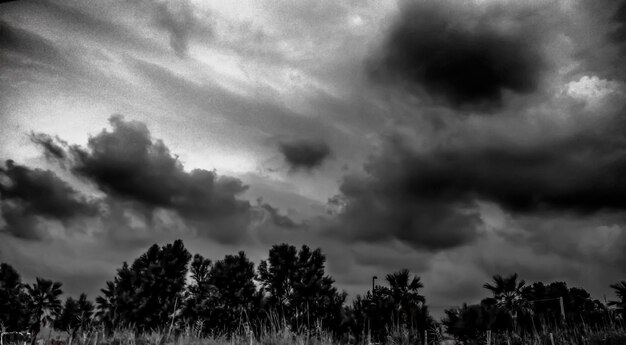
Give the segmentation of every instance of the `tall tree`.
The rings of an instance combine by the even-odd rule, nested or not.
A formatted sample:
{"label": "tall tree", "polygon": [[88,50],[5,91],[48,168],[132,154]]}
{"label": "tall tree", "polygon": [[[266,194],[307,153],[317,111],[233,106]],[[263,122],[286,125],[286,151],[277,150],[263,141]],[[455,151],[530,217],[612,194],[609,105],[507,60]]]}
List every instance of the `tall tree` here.
{"label": "tall tree", "polygon": [[113,282],[109,281],[106,282],[106,287],[100,290],[103,295],[96,297],[97,310],[95,314],[96,321],[103,325],[107,332],[110,332],[117,327],[118,323],[117,310],[117,301],[116,286],[117,276]]}
{"label": "tall tree", "polygon": [[38,277],[36,279],[36,283],[26,286],[30,299],[31,318],[30,323],[30,329],[33,337],[32,340],[33,344],[42,326],[52,326],[55,319],[60,313],[62,308],[60,297],[63,293],[61,289],[62,283],[44,279]]}
{"label": "tall tree", "polygon": [[102,290],[104,295],[98,299],[100,314],[107,317],[115,322],[114,326],[133,326],[142,331],[163,328],[168,325],[176,311],[181,307],[182,303],[188,264],[192,256],[186,249],[180,239],[171,244],[160,247],[155,244],[145,253],[135,260],[131,266],[124,264],[122,268],[118,270],[117,276],[112,283],[106,283],[111,289]]}
{"label": "tall tree", "polygon": [[55,328],[60,330],[67,331],[70,335],[70,344],[75,337],[79,331],[89,328],[94,310],[94,306],[87,298],[86,294],[81,294],[78,300],[73,299],[72,297],[68,297],[65,302],[63,309],[59,316],[55,322]]}
{"label": "tall tree", "polygon": [[261,281],[263,288],[269,295],[268,301],[270,305],[282,313],[288,312],[290,307],[291,297],[293,293],[294,277],[297,270],[297,257],[298,255],[296,247],[286,244],[274,245],[270,250],[268,260],[262,260],[258,268],[259,274],[259,280]]}
{"label": "tall tree", "polygon": [[532,311],[528,302],[523,296],[522,292],[525,285],[525,280],[518,280],[518,275],[515,273],[503,278],[501,275],[493,275],[493,283],[486,283],[482,286],[493,293],[493,302],[497,308],[507,311],[515,321],[519,314],[530,314]]}
{"label": "tall tree", "polygon": [[219,321],[217,325],[220,329],[226,332],[234,332],[238,326],[248,321],[254,308],[255,297],[256,293],[254,264],[248,259],[242,250],[236,255],[226,255],[224,259],[218,261],[212,266],[209,277],[210,284],[215,290],[219,299],[219,303],[214,303],[215,309],[214,311]]}
{"label": "tall tree", "polygon": [[599,325],[603,323],[606,315],[605,309],[598,300],[593,300],[588,292],[584,289],[575,287],[569,288],[565,282],[552,282],[547,285],[541,282],[536,282],[531,285],[525,286],[522,291],[524,299],[528,300],[532,307],[535,321],[535,327],[537,328],[558,323],[562,320],[562,314],[560,300],[561,298],[563,302],[564,312],[565,316],[570,324],[578,324],[584,321],[587,325],[591,324],[595,324]]}
{"label": "tall tree", "polygon": [[401,320],[406,323],[419,309],[425,302],[424,296],[420,295],[419,290],[424,287],[419,277],[415,276],[412,278],[408,269],[402,269],[402,270],[388,274],[387,273],[386,279],[390,287],[387,291],[395,306],[396,311]]}
{"label": "tall tree", "polygon": [[206,259],[201,255],[195,254],[191,263],[190,268],[191,277],[192,281],[187,290],[185,296],[185,301],[183,309],[183,318],[185,318],[187,323],[194,324],[198,331],[205,332],[212,328],[211,319],[212,321],[212,313],[219,297],[215,288],[210,284],[210,274],[212,263],[210,259]]}
{"label": "tall tree", "polygon": [[619,313],[624,317],[626,317],[626,281],[621,281],[610,285],[611,288],[614,289],[615,294],[618,298],[618,300],[613,300],[609,302],[609,306],[615,306],[618,313]]}
{"label": "tall tree", "polygon": [[445,310],[445,315],[441,322],[446,328],[447,332],[463,343],[478,344],[478,340],[484,335],[487,330],[494,330],[493,326],[497,315],[483,305],[470,305],[464,304],[459,308],[454,308]]}
{"label": "tall tree", "polygon": [[311,327],[320,322],[328,329],[337,331],[342,324],[342,307],[346,297],[345,292],[340,294],[334,286],[334,279],[325,274],[325,257],[319,248],[313,251],[304,244],[299,251],[293,246],[287,244],[273,245],[270,251],[268,260],[263,260],[259,266],[259,279],[265,292],[269,293],[268,300],[269,305],[291,323],[292,328]]}
{"label": "tall tree", "polygon": [[27,329],[29,318],[28,297],[25,286],[22,282],[19,274],[13,267],[3,262],[0,266],[0,329],[5,329],[8,331],[20,331]]}

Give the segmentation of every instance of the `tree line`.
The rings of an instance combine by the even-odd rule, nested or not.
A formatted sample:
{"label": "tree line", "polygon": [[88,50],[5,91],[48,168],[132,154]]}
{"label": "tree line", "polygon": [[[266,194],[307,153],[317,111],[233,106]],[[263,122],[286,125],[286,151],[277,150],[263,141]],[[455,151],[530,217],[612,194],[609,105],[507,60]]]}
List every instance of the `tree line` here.
{"label": "tree line", "polygon": [[17,271],[7,263],[0,264],[0,327],[6,331],[29,331],[35,339],[43,325],[67,332],[73,340],[79,332],[86,332],[96,327],[110,333],[118,329],[131,329],[139,333],[158,330],[173,334],[189,328],[198,335],[228,335],[250,331],[259,336],[268,330],[289,329],[294,332],[328,332],[339,339],[383,341],[399,332],[411,338],[418,338],[426,332],[436,332],[444,325],[448,333],[460,340],[470,340],[480,336],[485,330],[531,332],[554,323],[600,323],[626,316],[626,281],[612,284],[618,299],[605,304],[591,298],[588,292],[580,288],[570,288],[563,282],[525,284],[516,274],[505,277],[498,275],[483,286],[493,294],[476,305],[466,305],[446,310],[442,322],[436,322],[430,315],[425,298],[419,291],[424,287],[421,279],[404,269],[386,275],[386,286],[377,285],[363,295],[357,295],[350,304],[346,300],[347,294],[334,286],[335,280],[325,272],[326,258],[319,248],[314,250],[305,245],[300,248],[287,244],[273,245],[268,256],[256,268],[243,251],[214,262],[198,254],[192,255],[179,240],[163,246],[154,245],[130,264],[124,262],[112,280],[107,282],[93,303],[84,293],[77,298],[68,297],[62,302],[62,283],[40,278],[31,284],[23,283]]}

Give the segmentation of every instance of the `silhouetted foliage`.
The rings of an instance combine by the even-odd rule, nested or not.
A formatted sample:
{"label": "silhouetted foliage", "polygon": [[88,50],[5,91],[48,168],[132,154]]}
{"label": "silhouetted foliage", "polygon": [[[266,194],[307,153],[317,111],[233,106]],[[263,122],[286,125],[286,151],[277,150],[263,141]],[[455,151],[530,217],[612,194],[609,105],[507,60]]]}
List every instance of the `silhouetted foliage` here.
{"label": "silhouetted foliage", "polygon": [[312,251],[304,244],[299,251],[293,246],[287,244],[273,245],[270,251],[268,260],[263,260],[259,266],[259,279],[263,287],[263,291],[268,294],[268,306],[279,313],[290,325],[294,329],[314,327],[316,322],[321,322],[323,327],[336,333],[340,332],[343,325],[342,307],[346,297],[346,292],[339,293],[333,285],[335,280],[325,274],[325,257],[319,248]]}
{"label": "silhouetted foliage", "polygon": [[[464,306],[460,308],[449,309],[445,311],[446,315],[442,321],[449,333],[459,340],[469,343],[484,342],[484,334],[487,329],[497,333],[512,331],[517,335],[535,337],[537,333],[565,327],[576,329],[586,330],[590,327],[600,328],[608,324],[608,314],[605,306],[597,300],[592,300],[589,293],[581,288],[568,288],[565,282],[553,282],[547,285],[537,282],[527,286],[524,281],[519,281],[516,273],[506,277],[498,275],[493,277],[493,282],[483,286],[492,292],[493,296],[483,300],[480,305]],[[564,319],[561,312],[560,297],[563,301]]]}
{"label": "silhouetted foliage", "polygon": [[615,307],[618,314],[622,316],[622,318],[626,319],[626,279],[617,283],[609,285],[615,292],[615,294],[618,298],[618,300],[611,300],[608,304]]}
{"label": "silhouetted foliage", "polygon": [[[606,319],[606,309],[599,300],[592,300],[590,294],[585,290],[581,288],[568,288],[566,282],[553,282],[547,285],[541,282],[537,282],[524,288],[523,293],[524,298],[531,303],[535,322],[535,327],[543,327],[543,325],[550,325],[555,326],[560,324],[565,321],[570,324],[579,324],[583,322],[588,325],[601,325]],[[559,298],[563,299],[563,309],[566,318],[564,321],[561,314],[561,310]]]}
{"label": "silhouetted foliage", "polygon": [[206,321],[212,319],[213,310],[218,298],[217,291],[210,283],[210,273],[212,265],[211,260],[205,258],[199,254],[195,254],[191,263],[190,268],[192,282],[189,286],[186,293],[186,300],[183,312],[183,317],[187,323],[195,323],[204,322],[200,325],[197,325],[200,331],[207,332],[211,327],[211,323]]}
{"label": "silhouetted foliage", "polygon": [[[444,310],[446,316],[442,319],[442,323],[446,328],[448,333],[452,335],[457,339],[465,343],[470,343],[481,340],[487,330],[495,330],[496,319],[498,318],[498,311],[483,304],[477,305],[471,305],[463,304],[463,307]],[[509,314],[500,312],[502,317],[508,318]]]}
{"label": "silhouetted foliage", "polygon": [[510,330],[516,327],[520,319],[524,319],[532,315],[532,309],[527,299],[524,298],[522,291],[525,286],[525,280],[518,280],[518,275],[515,273],[505,277],[498,275],[494,275],[492,283],[485,283],[483,287],[492,292],[493,296],[482,301],[481,304],[486,307],[494,308],[497,310],[492,313],[498,314],[505,313],[509,315],[509,320],[505,320],[501,317],[497,317],[494,322],[497,324],[498,328],[503,327]]}
{"label": "silhouetted foliage", "polygon": [[227,334],[232,333],[252,316],[257,314],[258,296],[254,282],[255,274],[254,265],[242,251],[235,255],[229,255],[212,265],[211,261],[197,254],[195,255],[191,265],[192,278],[194,282],[188,289],[186,304],[184,314],[187,321],[195,322],[203,321],[202,331],[206,333],[212,331]]}
{"label": "silhouetted foliage", "polygon": [[418,276],[411,277],[407,268],[387,275],[386,280],[389,286],[377,286],[373,292],[369,292],[363,297],[357,296],[348,310],[351,332],[359,339],[369,335],[376,341],[381,341],[385,339],[394,331],[406,332],[413,341],[420,338],[425,330],[432,328],[435,324],[425,304],[425,297],[418,293],[423,286]]}
{"label": "silhouetted foliage", "polygon": [[27,329],[29,321],[28,306],[29,296],[27,295],[25,286],[22,282],[20,276],[14,268],[3,262],[0,266],[0,328],[4,328],[8,331],[21,331]]}
{"label": "silhouetted foliage", "polygon": [[92,302],[88,300],[86,294],[81,294],[78,300],[73,299],[72,297],[68,297],[65,302],[63,309],[59,316],[55,322],[55,328],[61,330],[68,332],[73,340],[79,331],[89,329],[91,325],[92,318],[94,313],[94,306]]}
{"label": "silhouetted foliage", "polygon": [[155,244],[129,267],[126,262],[119,271],[113,282],[107,283],[107,288],[102,290],[103,295],[97,299],[98,307],[98,316],[102,322],[108,323],[109,327],[132,326],[141,331],[163,328],[176,314],[178,309],[182,307],[187,267],[192,255],[185,248],[182,241],[178,240],[173,243],[160,247]]}
{"label": "silhouetted foliage", "polygon": [[62,310],[62,305],[59,297],[63,294],[61,289],[62,283],[40,278],[36,278],[36,283],[31,285],[25,285],[30,297],[29,305],[30,313],[30,330],[34,339],[39,332],[42,326],[53,326],[55,320],[59,315]]}
{"label": "silhouetted foliage", "polygon": [[[34,341],[42,326],[51,326],[69,333],[71,339],[100,327],[110,332],[122,329],[133,330],[136,334],[155,331],[168,332],[194,331],[196,335],[230,336],[250,331],[261,338],[269,332],[283,332],[286,325],[293,332],[309,337],[320,330],[328,331],[337,339],[362,343],[369,341],[399,344],[423,342],[424,331],[435,336],[440,335],[438,325],[429,314],[425,298],[420,292],[423,287],[421,279],[404,269],[386,275],[386,286],[379,285],[364,295],[357,295],[350,306],[344,306],[345,292],[339,293],[334,286],[334,280],[325,273],[325,257],[320,250],[302,246],[300,250],[288,244],[274,245],[267,260],[263,260],[255,273],[255,266],[242,251],[214,262],[198,254],[192,257],[179,240],[163,246],[153,245],[129,266],[125,261],[112,281],[108,281],[96,299],[97,311],[94,316],[94,306],[83,293],[77,300],[69,296],[61,305],[61,283],[39,278],[31,285],[23,284],[18,273],[8,264],[0,264],[0,321],[6,330],[30,330]],[[447,309],[442,322],[449,334],[465,344],[483,344],[488,330],[501,341],[518,343],[523,339],[537,340],[538,334],[545,335],[559,329],[576,330],[567,337],[591,336],[593,330],[620,325],[605,306],[580,287],[570,288],[563,282],[525,284],[515,273],[508,276],[494,275],[493,281],[482,285],[493,294],[476,304]],[[626,281],[611,285],[619,299],[610,302],[617,313],[624,313]],[[563,320],[559,301],[562,297],[565,319]],[[162,344],[168,337],[161,337]]]}

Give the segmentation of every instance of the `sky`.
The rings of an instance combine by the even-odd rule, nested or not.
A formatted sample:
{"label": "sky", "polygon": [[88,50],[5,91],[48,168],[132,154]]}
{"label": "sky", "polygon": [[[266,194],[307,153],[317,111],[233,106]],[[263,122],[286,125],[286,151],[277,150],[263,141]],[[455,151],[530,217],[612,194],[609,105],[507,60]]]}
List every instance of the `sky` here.
{"label": "sky", "polygon": [[352,298],[367,291],[372,279],[405,267],[422,279],[428,306],[439,317],[445,308],[479,301],[488,295],[481,285],[496,274],[518,273],[525,281],[561,281],[588,289],[596,299],[613,298],[609,285],[626,277],[626,2],[611,0],[364,0],[360,1],[214,0],[19,0],[0,3],[0,260],[14,266],[28,282],[38,276],[62,281],[69,296],[85,292],[93,299],[124,261],[131,261],[154,243],[162,244],[181,238],[190,251],[215,260],[243,249],[257,265],[275,243],[321,247],[327,258],[327,271]]}

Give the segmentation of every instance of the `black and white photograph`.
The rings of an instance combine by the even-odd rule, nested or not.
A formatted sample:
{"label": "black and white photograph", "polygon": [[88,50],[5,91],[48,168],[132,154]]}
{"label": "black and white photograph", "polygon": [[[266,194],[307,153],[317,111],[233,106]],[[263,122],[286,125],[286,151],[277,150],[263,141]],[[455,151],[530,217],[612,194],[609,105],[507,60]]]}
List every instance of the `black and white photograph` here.
{"label": "black and white photograph", "polygon": [[0,345],[626,345],[626,0],[0,0]]}

